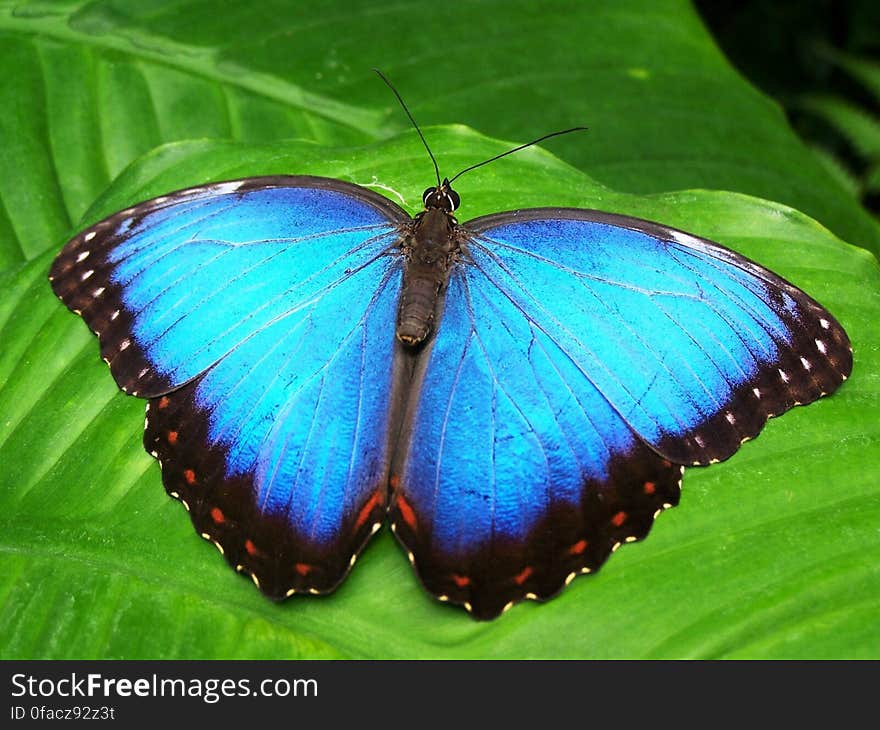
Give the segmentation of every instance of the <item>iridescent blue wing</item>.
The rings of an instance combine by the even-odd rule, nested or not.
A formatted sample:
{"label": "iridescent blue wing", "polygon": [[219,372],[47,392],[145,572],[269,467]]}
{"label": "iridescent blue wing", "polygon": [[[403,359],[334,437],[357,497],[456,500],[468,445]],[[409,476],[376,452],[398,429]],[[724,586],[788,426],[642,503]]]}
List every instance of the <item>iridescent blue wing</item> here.
{"label": "iridescent blue wing", "polygon": [[595,571],[619,544],[645,537],[658,510],[678,503],[682,466],[726,459],[761,429],[767,418],[835,390],[852,369],[851,351],[845,332],[827,311],[801,291],[760,266],[717,244],[645,221],[584,210],[548,209],[492,215],[464,225],[471,238],[451,279],[439,332],[423,364],[421,396],[411,413],[410,436],[395,461],[391,521],[429,591],[465,606],[480,618],[492,618],[517,599],[550,597],[579,572]]}
{"label": "iridescent blue wing", "polygon": [[326,592],[337,585],[384,514],[388,467],[388,429],[391,369],[374,363],[391,361],[401,262],[397,251],[398,225],[410,217],[392,202],[363,188],[323,178],[273,177],[223,183],[173,193],[122,212],[77,235],[57,256],[50,277],[58,297],[82,316],[100,339],[102,353],[122,390],[149,400],[144,443],[160,462],[167,491],[186,505],[199,534],[215,543],[234,567],[250,574],[263,591],[276,599],[297,591]]}

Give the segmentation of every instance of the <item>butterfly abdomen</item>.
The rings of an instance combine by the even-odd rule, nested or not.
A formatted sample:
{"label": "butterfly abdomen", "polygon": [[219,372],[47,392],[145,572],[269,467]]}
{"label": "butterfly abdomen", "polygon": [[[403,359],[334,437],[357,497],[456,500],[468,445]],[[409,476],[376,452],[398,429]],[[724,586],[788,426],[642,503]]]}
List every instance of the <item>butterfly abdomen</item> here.
{"label": "butterfly abdomen", "polygon": [[404,240],[403,247],[406,263],[403,276],[403,284],[399,302],[396,335],[401,342],[411,347],[419,346],[432,332],[441,295],[446,285],[458,245],[455,235],[455,221],[449,213],[437,208],[428,210],[416,218],[412,231]]}

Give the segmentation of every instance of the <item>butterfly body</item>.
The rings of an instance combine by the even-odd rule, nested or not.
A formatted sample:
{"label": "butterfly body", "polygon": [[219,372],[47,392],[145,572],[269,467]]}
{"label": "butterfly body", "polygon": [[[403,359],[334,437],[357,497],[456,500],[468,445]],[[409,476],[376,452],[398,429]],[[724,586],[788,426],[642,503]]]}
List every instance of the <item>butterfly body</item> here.
{"label": "butterfly body", "polygon": [[412,347],[420,345],[429,335],[433,329],[439,298],[447,283],[449,275],[459,252],[459,243],[454,219],[449,212],[441,208],[430,208],[413,220],[412,233],[404,237],[402,246],[405,260],[397,326],[397,337],[404,344]]}
{"label": "butterfly body", "polygon": [[412,218],[396,204],[367,189],[337,180],[304,176],[236,180],[179,191],[121,212],[79,233],[57,256],[50,275],[54,291],[98,333],[102,353],[121,389],[148,400],[144,447],[160,461],[165,489],[186,504],[196,529],[272,598],[331,591],[342,581],[369,538],[387,519],[429,592],[489,619],[522,598],[550,598],[579,573],[595,571],[620,544],[645,537],[659,511],[678,503],[683,466],[723,460],[761,430],[767,418],[836,390],[852,369],[852,353],[844,330],[824,308],[779,276],[717,244],[649,221],[582,209],[548,208],[495,213],[460,225],[453,216],[459,199],[446,182],[425,192],[425,211]]}

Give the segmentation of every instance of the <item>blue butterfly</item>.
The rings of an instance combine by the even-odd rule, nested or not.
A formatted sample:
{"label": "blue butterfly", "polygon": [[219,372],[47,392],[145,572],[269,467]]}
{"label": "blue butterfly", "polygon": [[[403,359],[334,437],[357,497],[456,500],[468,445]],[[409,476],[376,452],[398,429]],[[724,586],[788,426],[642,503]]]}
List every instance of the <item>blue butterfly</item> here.
{"label": "blue butterfly", "polygon": [[181,190],[119,212],[73,237],[54,260],[50,277],[55,293],[97,333],[103,356],[122,391],[148,400],[144,446],[160,463],[166,491],[186,505],[196,529],[271,598],[332,591],[342,581],[369,539],[387,519],[428,591],[487,620],[521,599],[549,599],[578,574],[595,571],[621,543],[644,538],[659,511],[678,503],[683,468],[727,459],[772,416],[835,390],[852,370],[852,354],[846,332],[828,312],[803,292],[768,270],[711,241],[644,220],[584,209],[546,208],[494,213],[460,225],[452,215],[460,200],[447,179],[424,192],[425,210],[414,217],[372,190],[338,180],[305,176],[254,177]]}

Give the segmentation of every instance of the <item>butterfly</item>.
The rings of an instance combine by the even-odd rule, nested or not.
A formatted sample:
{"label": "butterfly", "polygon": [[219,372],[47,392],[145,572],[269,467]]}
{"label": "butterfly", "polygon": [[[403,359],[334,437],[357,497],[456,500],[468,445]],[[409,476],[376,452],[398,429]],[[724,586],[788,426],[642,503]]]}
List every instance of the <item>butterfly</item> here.
{"label": "butterfly", "polygon": [[439,173],[416,217],[375,191],[345,181],[311,176],[253,177],[178,190],[119,212],[77,234],[54,259],[49,277],[54,291],[98,335],[102,356],[122,391],[148,401],[143,445],[159,462],[166,491],[186,506],[196,530],[272,599],[331,592],[342,582],[371,536],[387,521],[427,590],[439,599],[462,605],[477,619],[492,619],[521,599],[549,599],[579,574],[596,571],[619,545],[646,537],[658,513],[678,503],[684,467],[726,460],[770,418],[836,390],[852,370],[852,349],[843,327],[817,301],[767,269],[714,242],[646,220],[587,209],[541,208],[494,213],[460,224],[454,216],[460,197]]}

